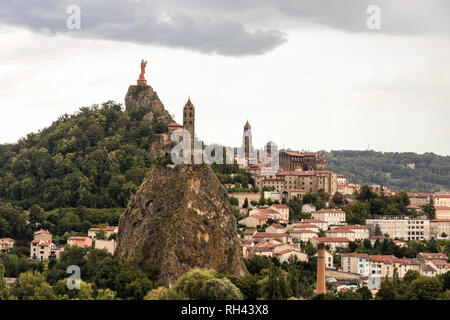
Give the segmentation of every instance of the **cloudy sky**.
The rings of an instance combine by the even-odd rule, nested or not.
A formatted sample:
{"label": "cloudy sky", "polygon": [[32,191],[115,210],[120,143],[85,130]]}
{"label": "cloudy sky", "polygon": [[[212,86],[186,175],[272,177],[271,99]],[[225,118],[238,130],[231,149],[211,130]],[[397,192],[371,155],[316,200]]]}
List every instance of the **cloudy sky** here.
{"label": "cloudy sky", "polygon": [[[189,96],[196,107],[196,132],[201,140],[229,145],[240,145],[244,122],[248,119],[252,127],[254,144],[259,147],[269,140],[273,140],[281,147],[303,150],[373,149],[380,151],[395,151],[432,152],[450,156],[450,18],[450,1],[444,0],[225,0],[127,0],[21,0],[0,2],[0,143],[14,142],[27,134],[48,126],[62,114],[75,112],[80,107],[112,100],[122,103],[129,85],[135,83],[140,71],[141,58],[148,60],[146,79],[156,91],[167,109],[181,122],[182,108]],[[74,5],[81,9],[81,29],[68,29],[67,22],[73,12],[66,10]],[[380,9],[380,29],[368,29],[367,24],[373,13],[366,10],[373,4]]]}

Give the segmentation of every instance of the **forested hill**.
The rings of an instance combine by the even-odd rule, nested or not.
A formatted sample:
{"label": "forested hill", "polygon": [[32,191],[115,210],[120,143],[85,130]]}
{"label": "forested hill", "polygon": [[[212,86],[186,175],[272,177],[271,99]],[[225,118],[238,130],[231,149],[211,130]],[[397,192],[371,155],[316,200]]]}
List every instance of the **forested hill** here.
{"label": "forested hill", "polygon": [[[450,156],[441,156],[431,153],[420,154],[412,153],[389,153],[370,151],[351,151],[343,150],[341,151],[333,151],[326,153],[327,163],[328,169],[336,172],[345,175],[350,182],[362,184],[381,184],[392,188],[410,192],[435,192],[439,191],[450,190]],[[407,167],[407,164],[414,164],[411,168]]]}
{"label": "forested hill", "polygon": [[[92,208],[125,207],[131,194],[137,189],[150,166],[149,148],[157,133],[167,130],[166,124],[153,120],[158,117],[157,111],[141,109],[124,111],[121,105],[110,101],[100,106],[83,107],[75,115],[63,115],[49,127],[37,133],[30,134],[15,144],[0,145],[0,200],[8,201],[27,209],[34,204],[39,204],[42,208],[49,210],[54,208],[83,206]],[[147,112],[153,112],[154,117],[143,117]]]}

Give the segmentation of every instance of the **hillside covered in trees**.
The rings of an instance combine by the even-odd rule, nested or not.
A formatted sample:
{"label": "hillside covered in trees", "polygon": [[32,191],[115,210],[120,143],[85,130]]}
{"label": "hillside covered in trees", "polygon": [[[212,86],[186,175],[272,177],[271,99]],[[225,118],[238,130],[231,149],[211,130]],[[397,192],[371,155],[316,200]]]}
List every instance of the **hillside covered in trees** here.
{"label": "hillside covered in trees", "polygon": [[[158,111],[141,109],[124,111],[120,104],[110,101],[100,106],[84,107],[73,115],[63,115],[50,126],[37,133],[33,133],[13,144],[0,145],[0,200],[8,201],[27,210],[36,203],[46,210],[58,208],[84,206],[90,208],[125,207],[131,194],[137,189],[151,164],[149,149],[156,134],[166,130],[166,124],[155,120]],[[154,112],[153,120],[143,119],[148,112]]]}
{"label": "hillside covered in trees", "polygon": [[[370,184],[381,184],[396,189],[408,192],[431,192],[446,191],[450,190],[450,156],[440,156],[433,153],[418,154],[414,153],[388,153],[372,151],[351,151],[343,150],[341,151],[333,151],[326,153],[327,165],[329,169],[346,176],[349,182],[365,185]],[[413,164],[409,168],[406,164]]]}

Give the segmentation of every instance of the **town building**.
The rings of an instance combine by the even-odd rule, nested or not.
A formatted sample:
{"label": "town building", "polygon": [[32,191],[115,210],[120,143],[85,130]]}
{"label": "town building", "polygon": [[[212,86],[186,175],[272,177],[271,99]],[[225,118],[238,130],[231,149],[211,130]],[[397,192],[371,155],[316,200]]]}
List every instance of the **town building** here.
{"label": "town building", "polygon": [[316,211],[311,214],[312,218],[315,219],[326,221],[328,225],[344,225],[346,220],[346,215],[344,211],[340,209],[323,209]]}
{"label": "town building", "polygon": [[276,211],[279,214],[280,218],[278,219],[285,223],[288,223],[289,221],[289,211],[290,211],[288,206],[284,204],[273,204],[267,209]]}
{"label": "town building", "polygon": [[88,236],[93,239],[95,240],[97,237],[97,235],[98,233],[103,231],[105,234],[106,239],[107,239],[113,234],[117,234],[118,232],[118,227],[116,226],[104,226],[106,227],[102,227],[90,228],[88,231]]}
{"label": "town building", "polygon": [[352,230],[339,228],[337,229],[333,229],[325,231],[325,235],[328,237],[342,238],[345,237],[352,241],[355,241],[355,234]]}
{"label": "town building", "polygon": [[[330,251],[326,250],[325,251],[325,265],[326,269],[335,269],[334,264],[334,259],[333,255]],[[313,255],[316,257],[318,256],[318,253],[317,253]]]}
{"label": "town building", "polygon": [[103,250],[103,249],[105,250],[113,256],[116,248],[116,241],[113,239],[109,240],[105,240],[97,239],[94,242],[94,248],[96,249]]}
{"label": "town building", "polygon": [[316,211],[316,207],[314,205],[310,204],[304,204],[302,207],[302,213],[312,213],[312,212]]}
{"label": "town building", "polygon": [[34,238],[30,244],[30,258],[42,261],[47,261],[50,259],[59,259],[60,255],[64,250],[64,248],[56,245],[52,242],[52,234],[46,230],[41,229],[34,232]]}
{"label": "town building", "polygon": [[316,247],[320,244],[323,244],[332,252],[336,251],[337,248],[348,248],[349,244],[351,241],[350,239],[343,237],[318,237],[311,239],[311,243],[312,243],[314,247]]}
{"label": "town building", "polygon": [[441,239],[448,239],[450,235],[450,219],[432,219],[434,220],[430,220],[430,238]]}
{"label": "town building", "polygon": [[262,226],[267,223],[267,220],[271,217],[263,213],[255,212],[255,213],[238,221],[238,223],[250,228],[255,228],[259,226]]}
{"label": "town building", "polygon": [[272,223],[270,226],[266,227],[265,232],[270,233],[285,233],[286,229],[286,228],[276,223]]}
{"label": "town building", "polygon": [[324,155],[322,152],[316,153],[303,153],[288,151],[281,151],[279,154],[279,161],[280,167],[284,168],[284,170],[292,171],[299,167],[302,171],[316,170],[326,170],[326,160]]}
{"label": "town building", "polygon": [[429,204],[430,202],[433,198],[433,194],[429,193],[407,193],[410,203],[410,205],[412,205],[420,207],[424,205]]}
{"label": "town building", "polygon": [[371,235],[375,235],[376,228],[378,226],[382,234],[388,234],[392,239],[396,238],[406,240],[430,240],[430,224],[428,220],[424,217],[412,218],[404,216],[383,216],[375,219],[366,219],[366,225],[369,227]]}
{"label": "town building", "polygon": [[292,223],[293,229],[302,225],[313,225],[318,227],[319,229],[326,230],[328,229],[328,224],[326,221],[317,219],[304,219],[306,220],[296,221]]}
{"label": "town building", "polygon": [[253,237],[253,242],[261,242],[261,241],[265,242],[267,241],[271,243],[277,242],[278,243],[288,243],[292,242],[292,238],[289,234],[285,233],[273,233],[261,232],[257,232]]}
{"label": "town building", "polygon": [[435,205],[435,215],[436,219],[450,219],[450,206],[439,206]]}
{"label": "town building", "polygon": [[9,253],[9,251],[11,251],[14,246],[15,242],[15,240],[11,238],[4,238],[0,239],[0,253]]}
{"label": "town building", "polygon": [[167,125],[168,130],[168,134],[170,135],[174,132],[178,130],[183,128],[183,126],[175,122],[171,123]]}
{"label": "town building", "polygon": [[433,197],[435,206],[443,206],[450,207],[450,194],[434,194]]}
{"label": "town building", "polygon": [[293,227],[293,231],[305,230],[309,230],[314,232],[317,233],[318,233],[321,228],[319,226],[311,224],[307,224],[298,223],[294,224],[293,223],[292,229]]}
{"label": "town building", "polygon": [[307,242],[312,240],[313,238],[317,237],[317,232],[307,229],[296,229],[292,231],[289,234],[292,238],[293,243]]}
{"label": "town building", "polygon": [[67,241],[68,245],[72,246],[76,246],[82,248],[87,247],[91,247],[93,242],[92,238],[91,237],[77,236],[72,236],[67,239]]}
{"label": "town building", "polygon": [[368,226],[364,225],[346,225],[342,226],[335,227],[337,228],[345,230],[349,230],[353,232],[353,241],[361,241],[369,238],[370,236],[370,231]]}

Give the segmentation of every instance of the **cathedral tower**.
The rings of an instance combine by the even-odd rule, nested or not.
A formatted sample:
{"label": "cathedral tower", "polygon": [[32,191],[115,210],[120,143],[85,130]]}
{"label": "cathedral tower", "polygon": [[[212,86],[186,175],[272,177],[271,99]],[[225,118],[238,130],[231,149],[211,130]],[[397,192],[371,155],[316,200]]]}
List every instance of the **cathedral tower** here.
{"label": "cathedral tower", "polygon": [[246,159],[251,157],[252,155],[252,140],[251,127],[248,121],[248,119],[244,127],[243,141],[244,155]]}
{"label": "cathedral tower", "polygon": [[191,147],[192,155],[194,151],[194,138],[195,130],[194,132],[195,120],[195,109],[190,99],[190,97],[184,107],[183,114],[183,127],[184,129],[190,131]]}

